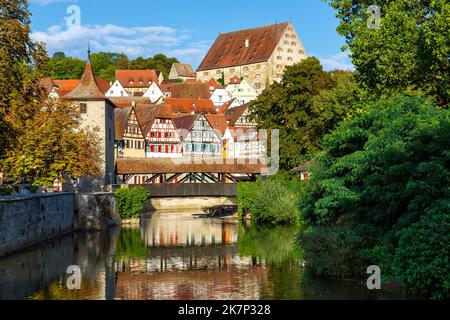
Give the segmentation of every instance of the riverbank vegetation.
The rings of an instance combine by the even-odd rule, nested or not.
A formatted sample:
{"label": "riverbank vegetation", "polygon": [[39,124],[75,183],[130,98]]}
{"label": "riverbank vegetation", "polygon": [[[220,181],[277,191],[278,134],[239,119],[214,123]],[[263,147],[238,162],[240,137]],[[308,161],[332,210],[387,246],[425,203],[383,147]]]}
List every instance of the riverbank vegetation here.
{"label": "riverbank vegetation", "polygon": [[[356,71],[352,73],[323,71],[318,59],[310,58],[286,69],[283,81],[268,88],[251,107],[251,115],[262,129],[280,129],[280,161],[282,169],[289,170],[306,162],[312,162],[311,179],[294,192],[299,196],[300,221],[303,229],[298,238],[309,268],[316,274],[334,278],[365,279],[367,267],[374,264],[381,267],[383,280],[399,280],[408,291],[421,296],[441,299],[450,297],[449,259],[450,181],[450,118],[448,107],[449,102],[450,46],[447,40],[450,36],[446,20],[450,11],[450,4],[443,0],[421,3],[393,0],[383,1],[380,28],[367,28],[367,21],[370,14],[364,1],[329,0],[330,5],[336,9],[340,24],[337,30],[346,40]],[[244,197],[255,210],[262,199],[260,189],[268,187],[255,184],[252,190],[242,190],[244,194],[253,192],[258,195]],[[270,208],[274,198],[266,193],[265,203]],[[273,210],[276,215],[283,210]]]}
{"label": "riverbank vegetation", "polygon": [[122,220],[130,219],[139,218],[143,211],[146,201],[149,197],[149,190],[142,188],[120,188],[114,193],[117,208],[119,212],[120,216]]}
{"label": "riverbank vegetation", "polygon": [[298,223],[299,219],[299,212],[297,204],[299,196],[297,190],[300,183],[298,180],[294,180],[286,181],[275,177],[265,181],[259,179],[255,182],[238,183],[238,194],[237,199],[240,212],[243,213],[249,212],[253,220],[258,223],[265,224],[279,224],[294,225]]}

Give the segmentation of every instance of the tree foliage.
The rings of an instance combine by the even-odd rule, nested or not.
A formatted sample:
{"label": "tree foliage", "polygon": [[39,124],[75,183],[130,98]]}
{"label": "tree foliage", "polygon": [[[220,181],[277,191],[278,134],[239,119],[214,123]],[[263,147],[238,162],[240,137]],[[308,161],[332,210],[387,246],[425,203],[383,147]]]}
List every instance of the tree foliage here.
{"label": "tree foliage", "polygon": [[0,0],[0,114],[0,139],[2,142],[0,145],[0,158],[13,143],[16,136],[20,134],[27,120],[33,117],[35,110],[39,107],[36,99],[39,95],[39,75],[37,70],[45,64],[47,57],[43,45],[35,42],[30,37],[30,14],[27,6],[28,2],[24,0],[11,1],[5,0]]}
{"label": "tree foliage", "polygon": [[33,183],[37,185],[51,185],[54,179],[64,174],[69,174],[75,178],[87,175],[94,175],[100,172],[99,160],[100,152],[96,142],[98,138],[94,134],[79,129],[80,114],[77,108],[65,101],[49,99],[43,103],[42,110],[37,111],[33,118],[26,121],[24,131],[16,140],[16,147],[9,150],[4,160],[3,167],[8,181],[12,183],[18,182],[21,178],[26,177],[28,183]]}
{"label": "tree foliage", "polygon": [[[379,0],[375,2],[366,0],[328,0],[331,6],[337,10],[337,17],[341,20],[337,31],[346,38],[347,48],[351,50],[352,61],[358,71],[357,76],[358,83],[374,97],[399,91],[412,92],[433,96],[441,106],[448,105],[450,96],[450,26],[449,22],[450,10],[450,2],[446,0]],[[381,9],[381,24],[379,29],[369,29],[366,24],[371,14],[366,8],[376,3]]]}
{"label": "tree foliage", "polygon": [[[139,57],[131,61],[126,55],[121,53],[100,52],[89,55],[94,73],[102,79],[112,82],[115,80],[115,70],[157,70],[161,71],[167,80],[172,64],[179,61],[175,58],[169,58],[162,54],[157,54],[153,57],[145,58]],[[50,58],[41,76],[60,80],[69,79],[80,79],[83,73],[87,61],[78,58],[68,57],[62,52],[55,52],[52,58]]]}
{"label": "tree foliage", "polygon": [[359,95],[357,87],[353,81],[352,74],[348,72],[337,71],[333,72],[324,72],[317,58],[309,58],[300,63],[286,68],[282,82],[274,84],[262,93],[252,104],[250,108],[251,116],[257,121],[259,128],[272,129],[280,129],[280,163],[283,168],[290,169],[302,161],[302,157],[311,155],[319,150],[322,137],[336,127],[339,122],[351,115],[356,108]]}
{"label": "tree foliage", "polygon": [[[382,266],[384,270],[400,270],[399,263],[406,258],[406,251],[411,250],[410,260],[401,262],[408,266],[408,275],[400,278],[411,284],[414,273],[424,281],[423,258],[410,245],[417,245],[417,239],[410,238],[412,232],[418,228],[429,229],[425,232],[433,232],[433,224],[427,225],[428,218],[420,218],[432,214],[444,217],[450,212],[450,111],[440,109],[423,98],[397,95],[389,99],[370,104],[366,107],[366,111],[357,118],[347,121],[331,134],[325,137],[324,150],[318,158],[310,180],[301,200],[301,210],[304,224],[322,226],[339,226],[350,229],[354,233],[353,240],[355,244],[355,259]],[[434,239],[430,239],[430,243],[423,243],[423,248],[427,247],[427,261],[440,260],[440,251],[432,249],[435,243],[445,243],[445,233],[439,232]],[[430,293],[434,291],[435,282],[419,284],[426,287],[413,286],[413,290]],[[439,261],[436,274],[445,273]],[[393,257],[400,254],[403,257],[394,261]],[[422,220],[419,226],[411,227]]]}
{"label": "tree foliage", "polygon": [[141,188],[134,188],[130,189],[126,188],[122,188],[115,191],[115,196],[116,204],[122,219],[126,219],[139,218],[143,211],[145,203],[149,196],[148,190]]}

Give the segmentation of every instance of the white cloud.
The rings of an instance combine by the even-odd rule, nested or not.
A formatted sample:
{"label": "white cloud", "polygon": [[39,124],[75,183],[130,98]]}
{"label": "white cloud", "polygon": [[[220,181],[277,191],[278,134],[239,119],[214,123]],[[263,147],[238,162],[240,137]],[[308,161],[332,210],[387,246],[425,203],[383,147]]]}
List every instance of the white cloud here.
{"label": "white cloud", "polygon": [[347,52],[343,52],[335,54],[334,54],[323,57],[318,56],[318,58],[323,66],[324,70],[329,71],[338,69],[341,70],[347,70],[351,71],[355,70],[355,68],[351,62]]}
{"label": "white cloud", "polygon": [[139,56],[147,57],[152,56],[157,53],[163,53],[169,56],[176,56],[181,62],[190,63],[194,65],[198,64],[206,53],[211,43],[210,41],[190,42],[192,32],[188,30],[179,30],[165,26],[131,27],[133,28],[123,27],[112,24],[104,25],[83,25],[78,28],[68,28],[65,26],[53,26],[44,31],[37,31],[32,34],[32,38],[37,41],[46,43],[47,51],[51,54],[57,51],[63,51],[69,56],[73,56],[82,58],[86,58],[86,51],[89,40],[91,44],[91,50],[94,52],[103,51],[125,53],[131,58]]}

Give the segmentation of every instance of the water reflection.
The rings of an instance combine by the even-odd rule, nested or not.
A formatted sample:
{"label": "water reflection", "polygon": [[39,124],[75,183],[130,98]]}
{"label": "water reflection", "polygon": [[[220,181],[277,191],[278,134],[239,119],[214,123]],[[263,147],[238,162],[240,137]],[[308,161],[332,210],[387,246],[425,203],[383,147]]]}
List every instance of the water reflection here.
{"label": "water reflection", "polygon": [[[226,220],[198,218],[194,212],[157,212],[142,220],[139,226],[112,229],[108,232],[88,233],[76,233],[0,260],[0,299],[214,299],[365,299],[401,297],[367,290],[362,284],[314,278],[302,268],[302,252],[293,244],[297,229],[281,227],[270,228],[246,227]],[[82,272],[81,290],[67,290],[65,269],[70,265],[80,265]]]}

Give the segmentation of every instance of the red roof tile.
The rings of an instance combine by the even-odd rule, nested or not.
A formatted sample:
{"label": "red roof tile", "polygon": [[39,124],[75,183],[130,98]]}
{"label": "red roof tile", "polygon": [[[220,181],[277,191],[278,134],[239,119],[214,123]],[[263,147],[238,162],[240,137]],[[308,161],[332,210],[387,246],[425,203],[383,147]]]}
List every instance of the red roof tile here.
{"label": "red roof tile", "polygon": [[244,113],[248,108],[250,104],[251,103],[247,103],[247,104],[226,110],[224,114],[226,118],[229,122],[229,126],[234,126],[237,121]]}
{"label": "red roof tile", "polygon": [[132,106],[127,108],[115,108],[114,112],[115,130],[115,139],[118,140],[123,140],[123,138],[127,123],[131,114],[133,110]]}
{"label": "red roof tile", "polygon": [[118,80],[124,88],[135,87],[149,87],[150,84],[154,82],[159,83],[158,77],[155,70],[116,70],[116,80]]}
{"label": "red roof tile", "polygon": [[205,117],[213,129],[220,132],[222,136],[224,135],[228,127],[228,125],[225,116],[221,114],[206,114]]}
{"label": "red roof tile", "polygon": [[165,103],[170,105],[175,113],[190,113],[194,112],[198,114],[201,113],[212,113],[212,114],[216,113],[215,107],[211,100],[207,99],[186,99],[166,98]]}
{"label": "red roof tile", "polygon": [[170,86],[171,98],[188,98],[205,99],[209,99],[211,95],[208,85],[204,83],[196,81],[194,82],[175,83]]}
{"label": "red roof tile", "polygon": [[237,75],[234,75],[234,76],[230,78],[230,80],[229,84],[240,84],[241,82],[240,76],[239,78]]}
{"label": "red roof tile", "polygon": [[[266,61],[269,59],[283,35],[289,23],[282,23],[258,28],[233,32],[219,35],[200,65],[198,71],[250,64]],[[248,48],[246,45],[246,40],[248,40]]]}
{"label": "red roof tile", "polygon": [[94,75],[90,63],[87,63],[82,77],[78,85],[70,92],[66,96],[70,99],[105,99],[104,94],[100,88]]}
{"label": "red roof tile", "polygon": [[178,76],[183,77],[191,77],[195,78],[196,76],[194,71],[192,67],[192,65],[188,64],[174,63],[173,65],[176,71]]}

